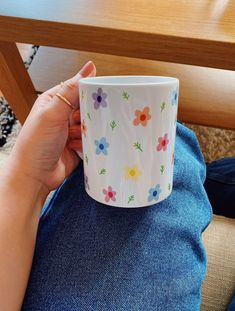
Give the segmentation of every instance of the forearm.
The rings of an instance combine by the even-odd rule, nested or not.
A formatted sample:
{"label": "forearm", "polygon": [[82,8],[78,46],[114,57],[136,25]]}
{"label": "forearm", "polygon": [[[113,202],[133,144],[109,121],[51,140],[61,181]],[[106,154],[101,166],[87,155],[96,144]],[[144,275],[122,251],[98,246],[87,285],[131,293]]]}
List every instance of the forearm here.
{"label": "forearm", "polygon": [[5,169],[1,172],[0,191],[0,298],[2,310],[19,310],[21,306],[27,284],[32,262],[38,225],[41,209],[46,198],[47,190],[42,187],[40,183],[25,176],[18,170],[9,169]]}
{"label": "forearm", "polygon": [[[86,63],[79,73],[72,78],[40,95],[34,104],[28,117],[21,130],[4,170],[0,170],[0,310],[9,311],[19,310],[23,299],[29,276],[33,256],[38,225],[41,210],[49,191],[58,188],[71,173],[79,163],[78,155],[73,151],[81,150],[81,136],[80,113],[77,109],[79,105],[79,80],[83,77],[94,76],[96,71],[95,65],[91,62]],[[71,105],[57,96],[57,92],[71,104]],[[70,125],[70,120],[75,120],[74,126]]]}

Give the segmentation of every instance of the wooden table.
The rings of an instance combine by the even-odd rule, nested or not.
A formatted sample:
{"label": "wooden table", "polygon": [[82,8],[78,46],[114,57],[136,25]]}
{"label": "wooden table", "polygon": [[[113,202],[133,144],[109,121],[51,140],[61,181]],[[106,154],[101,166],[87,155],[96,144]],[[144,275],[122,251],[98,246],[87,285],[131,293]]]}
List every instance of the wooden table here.
{"label": "wooden table", "polygon": [[[209,1],[203,0],[192,1],[180,0],[151,0],[147,1],[137,0],[133,1],[115,0],[67,0],[15,1],[1,0],[0,9],[0,88],[19,119],[23,122],[27,115],[36,97],[36,92],[29,76],[24,67],[16,47],[15,42],[31,43],[40,45],[71,49],[113,55],[199,66],[209,67],[235,71],[235,2],[226,0]],[[229,110],[227,116],[226,127],[235,128],[235,121],[229,118]],[[230,103],[229,109],[234,109],[235,102]],[[231,85],[231,89],[235,87]]]}

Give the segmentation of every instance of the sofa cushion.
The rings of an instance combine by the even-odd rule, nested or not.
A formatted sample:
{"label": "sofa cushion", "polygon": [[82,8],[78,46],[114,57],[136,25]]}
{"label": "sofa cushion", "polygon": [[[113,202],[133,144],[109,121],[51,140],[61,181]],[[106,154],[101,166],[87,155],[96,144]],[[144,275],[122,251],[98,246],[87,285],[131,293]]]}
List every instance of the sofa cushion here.
{"label": "sofa cushion", "polygon": [[214,215],[213,220],[203,234],[203,240],[206,248],[208,259],[207,275],[203,285],[202,298],[202,304],[201,311],[224,311],[229,304],[235,291],[235,223],[235,219],[232,219],[221,216]]}

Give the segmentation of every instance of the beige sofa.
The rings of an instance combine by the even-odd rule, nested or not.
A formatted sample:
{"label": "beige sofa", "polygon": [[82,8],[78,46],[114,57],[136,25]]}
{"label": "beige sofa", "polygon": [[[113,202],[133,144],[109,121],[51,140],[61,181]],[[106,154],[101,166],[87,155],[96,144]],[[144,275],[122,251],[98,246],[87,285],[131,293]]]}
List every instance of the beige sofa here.
{"label": "beige sofa", "polygon": [[224,311],[230,302],[232,297],[235,292],[235,219],[230,219],[225,217],[214,215],[213,220],[203,234],[203,239],[207,252],[208,262],[207,273],[202,292],[202,304],[201,311]]}

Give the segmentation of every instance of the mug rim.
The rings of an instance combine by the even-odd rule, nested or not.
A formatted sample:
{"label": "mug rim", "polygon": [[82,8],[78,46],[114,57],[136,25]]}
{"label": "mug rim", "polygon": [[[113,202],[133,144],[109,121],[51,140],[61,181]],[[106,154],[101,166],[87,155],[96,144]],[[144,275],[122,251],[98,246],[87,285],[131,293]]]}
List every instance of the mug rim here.
{"label": "mug rim", "polygon": [[132,75],[122,75],[120,76],[103,76],[91,77],[83,78],[79,80],[79,84],[89,85],[104,86],[139,86],[160,85],[166,85],[175,84],[175,83],[179,84],[179,80],[178,79],[174,77],[162,76]]}

